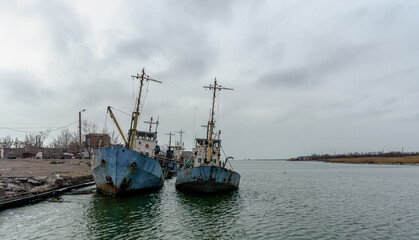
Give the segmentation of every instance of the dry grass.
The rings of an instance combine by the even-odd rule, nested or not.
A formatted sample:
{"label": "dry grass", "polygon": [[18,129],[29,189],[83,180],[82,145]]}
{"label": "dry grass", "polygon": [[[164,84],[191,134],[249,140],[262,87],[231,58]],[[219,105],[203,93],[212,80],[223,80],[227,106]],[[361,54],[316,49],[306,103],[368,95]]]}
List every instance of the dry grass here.
{"label": "dry grass", "polygon": [[337,163],[359,163],[380,164],[419,164],[419,156],[409,156],[407,157],[376,157],[356,158],[345,158],[333,159],[329,159],[325,160],[328,162]]}

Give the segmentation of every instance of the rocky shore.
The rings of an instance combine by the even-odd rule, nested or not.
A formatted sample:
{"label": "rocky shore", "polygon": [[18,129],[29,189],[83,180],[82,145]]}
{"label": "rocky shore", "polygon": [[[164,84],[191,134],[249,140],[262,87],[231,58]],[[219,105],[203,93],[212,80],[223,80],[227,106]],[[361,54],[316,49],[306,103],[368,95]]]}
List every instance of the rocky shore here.
{"label": "rocky shore", "polygon": [[26,199],[31,200],[31,198],[36,199],[44,193],[52,193],[43,195],[50,196],[56,190],[82,185],[93,181],[90,165],[90,160],[86,159],[61,159],[57,160],[45,159],[0,159],[0,205],[6,203],[15,201],[21,199]]}

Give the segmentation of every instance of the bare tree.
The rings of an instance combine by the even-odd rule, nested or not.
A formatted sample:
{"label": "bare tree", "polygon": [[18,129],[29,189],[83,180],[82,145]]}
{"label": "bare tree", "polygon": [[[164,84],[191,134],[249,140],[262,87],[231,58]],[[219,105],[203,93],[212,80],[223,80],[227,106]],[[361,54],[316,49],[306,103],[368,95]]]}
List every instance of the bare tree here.
{"label": "bare tree", "polygon": [[[94,122],[90,122],[86,120],[83,120],[81,123],[82,140],[84,140],[84,146],[90,158],[90,156],[94,149],[90,146],[90,142],[87,141],[85,137],[88,134],[98,133],[100,131]],[[78,136],[78,132],[74,135]],[[78,140],[77,141],[78,143]]]}
{"label": "bare tree", "polygon": [[24,146],[36,146],[36,135],[34,134],[26,134],[25,136],[25,140],[23,142]]}
{"label": "bare tree", "polygon": [[39,136],[38,134],[39,138],[40,147],[43,147],[43,145],[45,141],[48,137],[51,131],[52,130],[48,129],[45,131],[40,132]]}
{"label": "bare tree", "polygon": [[[95,123],[87,121],[88,120],[83,120],[81,123],[81,134],[82,142],[86,141],[85,140],[85,135],[93,133],[98,133],[98,128]],[[74,136],[76,137],[76,142],[79,142],[79,134],[78,130],[74,132]]]}
{"label": "bare tree", "polygon": [[15,147],[16,148],[20,148],[23,143],[24,142],[19,141],[17,136],[15,140],[13,143]]}
{"label": "bare tree", "polygon": [[110,144],[113,145],[117,145],[121,144],[122,139],[120,135],[114,131],[110,132],[108,128],[104,127],[106,128],[103,128],[102,133],[104,134],[108,134],[110,137]]}
{"label": "bare tree", "polygon": [[37,134],[27,134],[25,135],[24,146],[30,146],[39,147],[43,147],[43,144],[47,137],[49,136],[50,130],[46,130],[48,131],[41,132]]}
{"label": "bare tree", "polygon": [[98,128],[95,123],[87,121],[88,120],[83,120],[81,123],[82,127],[81,125],[82,131],[82,135],[84,135],[92,133],[98,133]]}
{"label": "bare tree", "polygon": [[67,151],[70,147],[71,144],[75,141],[75,137],[74,136],[70,131],[69,129],[62,129],[59,135],[54,138],[50,145],[55,148],[59,148],[63,150],[63,151]]}
{"label": "bare tree", "polygon": [[0,142],[1,146],[5,148],[11,148],[13,144],[13,141],[11,137],[9,136],[11,135],[7,135],[7,136],[3,138]]}

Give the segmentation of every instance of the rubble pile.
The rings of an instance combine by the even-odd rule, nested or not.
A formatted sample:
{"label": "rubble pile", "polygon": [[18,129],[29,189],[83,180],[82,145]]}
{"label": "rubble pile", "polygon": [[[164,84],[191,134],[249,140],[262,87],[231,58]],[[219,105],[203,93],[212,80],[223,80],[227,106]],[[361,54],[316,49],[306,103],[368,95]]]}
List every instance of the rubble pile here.
{"label": "rubble pile", "polygon": [[72,186],[93,181],[92,175],[76,176],[63,176],[57,175],[53,177],[42,176],[34,177],[0,177],[0,202],[5,201],[17,199],[22,197],[26,197],[53,190],[59,189],[65,187]]}

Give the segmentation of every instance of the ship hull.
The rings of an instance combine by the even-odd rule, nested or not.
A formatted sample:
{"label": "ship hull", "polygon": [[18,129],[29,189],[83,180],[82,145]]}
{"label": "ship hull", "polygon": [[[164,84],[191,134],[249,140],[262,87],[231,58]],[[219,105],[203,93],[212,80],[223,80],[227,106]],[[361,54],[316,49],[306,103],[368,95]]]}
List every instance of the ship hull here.
{"label": "ship hull", "polygon": [[92,157],[92,174],[98,191],[108,195],[117,196],[140,192],[150,191],[159,189],[163,186],[164,180],[162,169],[158,161],[148,156],[121,146],[113,146],[95,151]]}
{"label": "ship hull", "polygon": [[176,186],[178,190],[191,192],[202,193],[210,193],[227,192],[232,191],[238,189],[240,180],[240,174],[222,167],[214,166],[202,166],[196,167],[186,168],[181,170],[177,173]]}

